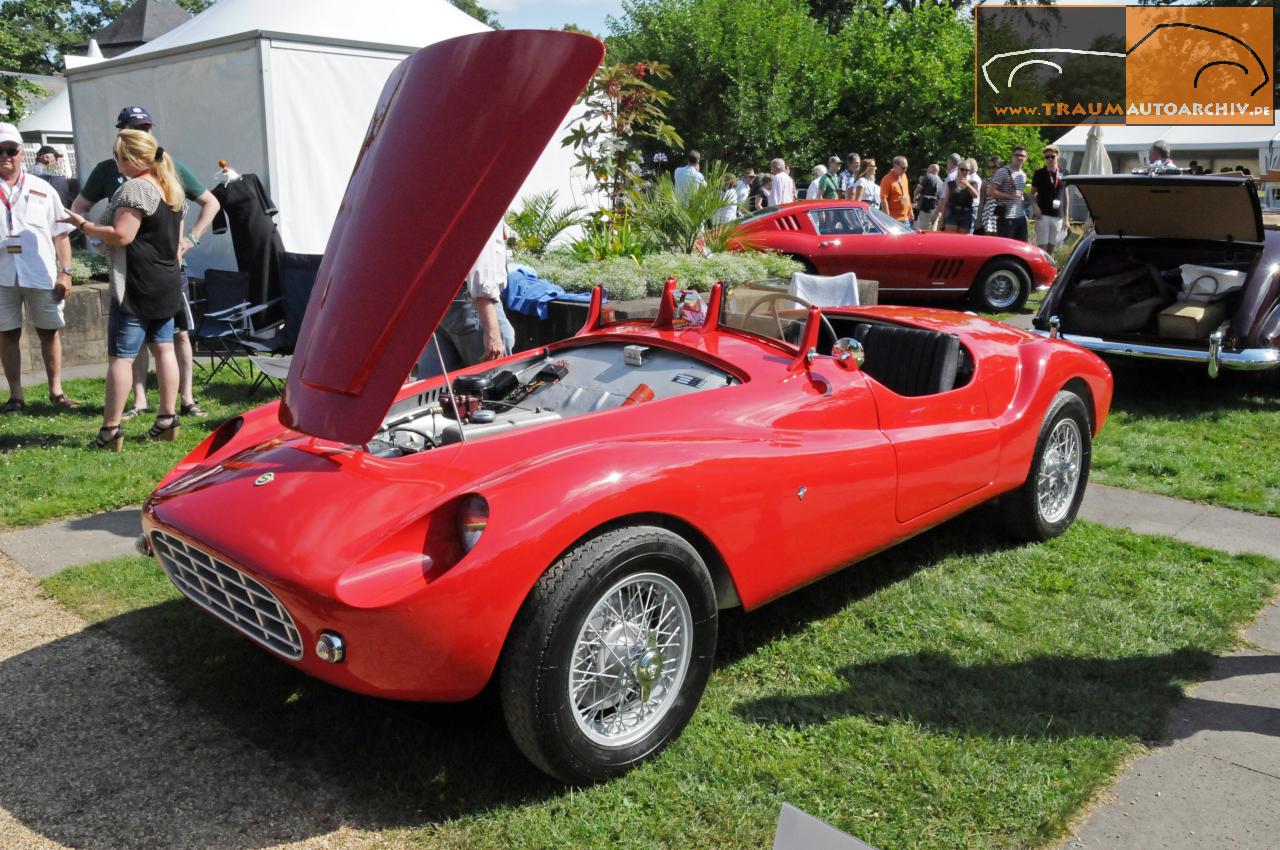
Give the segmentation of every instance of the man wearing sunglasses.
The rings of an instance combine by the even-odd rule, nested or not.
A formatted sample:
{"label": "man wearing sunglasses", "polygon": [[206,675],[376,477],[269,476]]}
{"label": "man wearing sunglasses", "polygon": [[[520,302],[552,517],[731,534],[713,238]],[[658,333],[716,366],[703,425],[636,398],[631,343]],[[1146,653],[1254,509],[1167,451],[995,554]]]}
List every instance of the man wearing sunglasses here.
{"label": "man wearing sunglasses", "polygon": [[1069,220],[1069,197],[1062,180],[1066,173],[1060,166],[1060,150],[1054,145],[1048,145],[1043,152],[1045,165],[1033,174],[1032,185],[1035,195],[1033,214],[1035,222],[1035,241],[1041,249],[1051,254],[1055,246],[1065,240],[1065,228]]}
{"label": "man wearing sunglasses", "polygon": [[[186,235],[179,240],[178,259],[189,249],[198,246],[204,233],[209,229],[221,206],[211,191],[207,190],[183,163],[175,159],[174,164],[186,198],[201,207],[198,216]],[[180,415],[200,417],[206,415],[193,397],[193,352],[188,333],[189,310],[185,307],[175,319],[174,346],[179,368]],[[92,207],[101,200],[108,199],[125,180],[113,157],[96,165],[71,207],[74,212],[87,217]],[[125,411],[124,417],[129,418],[150,410],[146,402],[145,389],[149,362],[144,350],[134,361],[134,406]],[[126,106],[117,116],[116,129],[133,129],[151,133],[154,122],[148,111],[141,106]]]}
{"label": "man wearing sunglasses", "polygon": [[39,337],[52,403],[71,409],[80,406],[63,392],[60,381],[61,351],[60,329],[64,326],[63,301],[71,286],[71,250],[68,235],[73,228],[58,221],[66,216],[60,197],[51,185],[23,168],[22,137],[12,124],[0,123],[0,235],[4,250],[0,255],[0,358],[11,395],[0,411],[6,414],[22,413],[26,406],[21,380],[21,339],[24,308]]}

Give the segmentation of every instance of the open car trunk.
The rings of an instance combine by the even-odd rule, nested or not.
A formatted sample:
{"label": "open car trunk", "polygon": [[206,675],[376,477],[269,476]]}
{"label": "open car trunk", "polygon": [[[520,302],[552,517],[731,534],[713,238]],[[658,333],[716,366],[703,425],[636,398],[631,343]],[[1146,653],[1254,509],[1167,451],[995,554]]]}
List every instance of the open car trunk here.
{"label": "open car trunk", "polygon": [[1243,285],[1261,254],[1261,245],[1150,239],[1096,238],[1080,263],[1071,263],[1055,286],[1049,312],[1059,317],[1062,333],[1154,344],[1208,348],[1210,335],[1220,329],[1227,331],[1242,303],[1246,289]]}

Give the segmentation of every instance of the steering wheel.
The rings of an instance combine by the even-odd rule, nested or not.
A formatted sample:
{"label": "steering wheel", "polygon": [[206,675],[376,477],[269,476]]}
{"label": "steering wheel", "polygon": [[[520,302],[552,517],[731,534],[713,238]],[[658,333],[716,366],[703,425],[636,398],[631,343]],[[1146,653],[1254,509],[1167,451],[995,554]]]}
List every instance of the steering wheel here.
{"label": "steering wheel", "polygon": [[[777,302],[784,299],[800,305],[807,311],[815,305],[798,296],[787,293],[776,292],[765,294],[750,305],[744,316],[749,317],[755,313],[757,309],[764,305],[769,303],[778,331],[778,339],[786,340],[785,332],[783,328],[780,314],[777,306]],[[819,313],[819,320],[830,336],[832,342],[839,338],[829,320],[825,314]]]}

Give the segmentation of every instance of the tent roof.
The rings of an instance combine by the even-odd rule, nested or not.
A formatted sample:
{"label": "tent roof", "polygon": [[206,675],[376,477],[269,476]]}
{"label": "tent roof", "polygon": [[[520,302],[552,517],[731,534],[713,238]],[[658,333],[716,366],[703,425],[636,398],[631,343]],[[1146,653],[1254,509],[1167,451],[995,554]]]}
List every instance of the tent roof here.
{"label": "tent roof", "polygon": [[447,38],[490,29],[444,0],[365,0],[357,9],[347,0],[273,0],[269,4],[256,0],[219,0],[198,16],[120,57],[130,58],[202,44],[248,33],[266,33],[298,40],[337,41],[396,46],[414,49]]}
{"label": "tent roof", "polygon": [[[1153,141],[1164,140],[1173,148],[1176,158],[1178,150],[1198,150],[1251,149],[1265,146],[1274,141],[1280,141],[1280,126],[1272,125],[1233,126],[1183,126],[1153,125],[1133,126],[1103,125],[1102,131],[1104,143],[1108,151],[1146,151]],[[1073,128],[1055,142],[1064,151],[1083,151],[1090,124],[1082,124]]]}
{"label": "tent roof", "polygon": [[19,131],[23,133],[33,132],[70,134],[73,129],[69,95],[65,83],[59,78],[60,85],[53,90],[53,94],[41,102],[24,118],[18,124]]}
{"label": "tent roof", "polygon": [[171,0],[138,0],[124,9],[114,21],[91,36],[102,47],[125,44],[138,44],[150,41],[172,30],[191,19],[191,15]]}

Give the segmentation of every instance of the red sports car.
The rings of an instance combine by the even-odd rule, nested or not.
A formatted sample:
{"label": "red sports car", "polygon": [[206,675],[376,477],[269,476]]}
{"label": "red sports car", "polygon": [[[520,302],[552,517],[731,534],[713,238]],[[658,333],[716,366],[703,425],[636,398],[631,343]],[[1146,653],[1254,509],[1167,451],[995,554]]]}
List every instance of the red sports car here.
{"label": "red sports car", "polygon": [[1021,540],[1059,535],[1072,523],[1088,479],[1091,441],[1107,415],[1113,385],[1106,366],[1090,352],[969,314],[894,307],[818,309],[778,292],[714,287],[696,326],[677,308],[672,285],[656,320],[605,325],[597,288],[585,328],[574,338],[421,382],[403,381],[533,162],[603,58],[598,40],[564,32],[501,31],[447,40],[414,54],[388,84],[335,224],[281,400],[225,422],[171,472],[145,504],[143,540],[181,592],[214,617],[288,663],[343,688],[387,698],[442,701],[468,700],[496,677],[507,724],[520,749],[542,770],[573,783],[615,776],[675,740],[699,702],[715,657],[719,609],[752,608],[999,496],[1009,528]]}
{"label": "red sports car", "polygon": [[976,309],[995,313],[1019,309],[1034,288],[1049,287],[1057,273],[1052,257],[1036,246],[1002,237],[915,231],[863,202],[835,200],[802,201],[762,210],[735,222],[734,247],[774,251],[797,258],[814,274],[832,275],[850,272],[879,283],[880,302],[890,302],[903,297],[944,297],[969,300]]}

